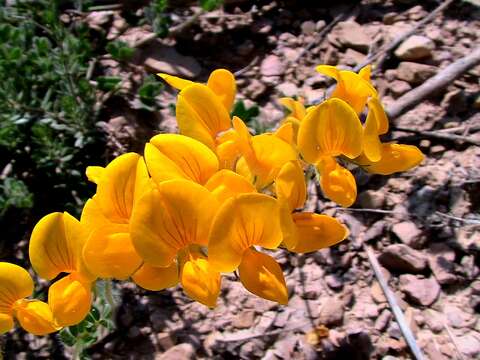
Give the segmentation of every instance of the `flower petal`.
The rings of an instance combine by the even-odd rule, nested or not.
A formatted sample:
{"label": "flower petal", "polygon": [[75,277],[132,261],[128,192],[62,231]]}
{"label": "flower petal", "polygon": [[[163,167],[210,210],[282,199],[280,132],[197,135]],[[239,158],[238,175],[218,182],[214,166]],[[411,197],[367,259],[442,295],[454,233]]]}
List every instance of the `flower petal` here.
{"label": "flower petal", "polygon": [[333,98],[324,102],[308,113],[301,123],[298,135],[298,147],[305,160],[310,163],[315,163],[319,160],[321,156],[334,156],[344,155],[350,158],[355,158],[362,152],[362,145],[363,129],[359,118],[349,105],[340,99]]}
{"label": "flower petal", "polygon": [[89,181],[94,182],[92,183],[98,184],[104,172],[105,168],[100,166],[88,166],[86,170],[86,175]]}
{"label": "flower petal", "polygon": [[88,314],[90,310],[92,302],[92,295],[90,287],[90,283],[86,283],[78,279],[75,275],[71,274],[57,281],[50,286],[48,294],[48,302],[56,322],[59,326],[71,326],[80,323]]}
{"label": "flower petal", "polygon": [[194,82],[189,80],[184,79],[164,73],[159,73],[156,75],[160,77],[164,80],[171,86],[179,90],[181,90],[186,87],[190,85],[194,84]]}
{"label": "flower petal", "polygon": [[22,299],[31,295],[34,289],[34,285],[31,277],[27,270],[17,265],[5,262],[0,262],[0,313],[11,314],[13,304],[18,300]]}
{"label": "flower petal", "polygon": [[294,245],[288,247],[288,250],[298,253],[304,253],[316,251],[320,249],[332,246],[344,240],[349,234],[348,229],[336,219],[329,216],[306,212],[302,212],[292,214],[292,219],[295,225],[295,238]]}
{"label": "flower petal", "polygon": [[271,249],[277,248],[282,240],[282,232],[280,226],[280,208],[278,202],[272,197],[262,194],[241,194],[236,197],[231,198],[224,203],[216,215],[213,223],[208,246],[209,252],[209,261],[218,271],[225,272],[234,271],[240,264],[244,251],[251,246],[256,245]]}
{"label": "flower petal", "polygon": [[215,69],[210,75],[207,84],[208,87],[215,93],[222,103],[227,111],[230,111],[233,105],[236,93],[236,84],[234,75],[229,71],[225,69]]}
{"label": "flower petal", "polygon": [[424,156],[420,150],[416,146],[391,143],[384,143],[381,150],[382,156],[380,161],[373,163],[366,161],[366,164],[361,166],[366,170],[371,173],[383,175],[389,175],[398,172],[406,171],[416,166],[422,162],[424,158]]}
{"label": "flower petal", "polygon": [[335,168],[322,171],[320,169],[321,177],[320,185],[323,192],[326,197],[334,201],[344,207],[349,207],[355,202],[357,194],[357,189],[355,179],[349,170],[336,163]]}
{"label": "flower petal", "polygon": [[303,208],[306,198],[306,187],[303,169],[302,169],[298,160],[288,162],[282,167],[275,180],[275,191],[279,201],[286,201],[292,211],[297,208]]}
{"label": "flower petal", "polygon": [[172,134],[161,134],[152,138],[145,148],[145,156],[148,169],[154,181],[159,184],[166,180],[179,179],[188,179],[203,185],[218,169],[219,166],[217,157],[207,146],[196,140],[182,135]]}
{"label": "flower petal", "polygon": [[282,97],[284,98],[279,99],[279,103],[285,107],[286,108],[287,108],[290,113],[287,115],[293,117],[299,120],[301,120],[305,117],[306,113],[305,107],[302,101],[299,101],[292,98],[286,97]]}
{"label": "flower petal", "polygon": [[170,265],[179,250],[191,244],[207,245],[210,225],[219,205],[213,194],[199,184],[185,180],[172,180],[161,183],[157,188],[149,191],[136,204],[130,225],[130,230],[134,247],[143,259],[148,263],[154,266],[165,267]]}
{"label": "flower petal", "polygon": [[381,143],[379,138],[378,123],[375,111],[370,107],[365,123],[364,127],[363,144],[363,153],[370,161],[375,162],[381,160]]}
{"label": "flower petal", "polygon": [[275,131],[274,135],[280,139],[291,145],[295,145],[294,132],[293,123],[291,122],[285,122]]}
{"label": "flower petal", "polygon": [[61,213],[55,212],[44,217],[36,224],[31,236],[29,246],[29,255],[32,266],[39,276],[50,280],[54,278],[61,272],[81,272],[85,277],[93,278],[86,269],[82,259],[81,252],[84,244],[87,239],[88,234],[84,226],[77,220],[67,213]]}
{"label": "flower petal", "polygon": [[107,165],[99,182],[97,188],[96,200],[105,216],[112,222],[117,223],[122,223],[126,224],[130,218],[134,200],[136,178],[137,172],[138,162],[142,161],[140,155],[133,153],[126,153],[116,158]]}
{"label": "flower petal", "polygon": [[191,298],[211,308],[215,307],[218,296],[220,292],[221,277],[219,272],[213,269],[206,256],[205,256],[198,251],[189,250],[187,255],[181,256],[180,265],[180,282],[186,294]]}
{"label": "flower petal", "polygon": [[358,75],[365,80],[365,81],[370,82],[371,76],[371,66],[370,64],[363,67],[363,68],[359,70]]}
{"label": "flower petal", "polygon": [[130,237],[128,226],[124,225],[111,225],[97,229],[91,234],[83,249],[83,255],[84,261],[91,273],[100,278],[112,278],[120,280],[125,280],[137,270],[142,265],[142,260],[135,250]]}
{"label": "flower petal", "polygon": [[205,186],[211,193],[215,195],[219,203],[223,203],[228,199],[236,195],[244,193],[251,193],[256,192],[255,187],[244,177],[230,170],[223,169],[225,170],[221,170],[211,177]]}
{"label": "flower petal", "polygon": [[0,334],[4,334],[11,330],[13,328],[14,324],[13,318],[12,315],[4,313],[0,313]]}
{"label": "flower petal", "polygon": [[15,305],[15,316],[22,328],[34,335],[40,336],[55,332],[61,329],[56,323],[53,317],[52,311],[47,303],[37,300],[24,300]]}
{"label": "flower petal", "polygon": [[288,302],[288,293],[284,277],[281,269],[277,262],[271,257],[265,254],[252,249],[247,249],[244,253],[242,261],[239,267],[239,276],[242,283],[246,289],[252,293],[265,299],[277,302],[285,306]]}
{"label": "flower petal", "polygon": [[168,288],[173,287],[177,285],[179,281],[178,270],[178,266],[176,262],[172,262],[171,266],[165,267],[155,267],[145,263],[132,275],[132,280],[139,286],[145,289],[153,291],[159,291]]}
{"label": "flower petal", "polygon": [[194,84],[185,88],[179,93],[176,108],[176,116],[179,129],[181,134],[191,137],[203,143],[214,150],[215,144],[214,140],[217,134],[230,128],[230,116],[227,110],[215,93],[207,86],[200,84]]}
{"label": "flower petal", "polygon": [[108,218],[104,215],[100,206],[96,200],[96,195],[92,198],[87,200],[82,211],[80,222],[85,228],[88,234],[101,227],[108,226],[112,224]]}

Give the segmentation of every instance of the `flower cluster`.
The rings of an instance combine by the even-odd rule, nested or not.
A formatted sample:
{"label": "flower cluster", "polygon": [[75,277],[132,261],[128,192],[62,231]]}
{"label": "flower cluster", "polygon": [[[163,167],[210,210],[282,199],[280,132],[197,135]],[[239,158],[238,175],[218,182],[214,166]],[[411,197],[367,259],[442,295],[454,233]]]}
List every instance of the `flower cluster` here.
{"label": "flower cluster", "polygon": [[[275,132],[252,135],[243,120],[229,115],[237,92],[233,74],[223,68],[212,72],[206,85],[159,73],[166,82],[179,90],[176,115],[180,134],[158,134],[146,144],[143,156],[135,153],[122,154],[105,167],[94,166],[87,168],[86,175],[96,186],[96,194],[85,203],[80,221],[66,213],[52,213],[41,219],[32,232],[29,247],[31,266],[40,277],[53,281],[48,292],[48,303],[26,298],[33,293],[33,282],[27,271],[13,264],[0,263],[0,332],[9,331],[15,318],[30,333],[41,335],[78,323],[89,313],[92,301],[92,284],[98,279],[131,280],[144,289],[157,291],[181,284],[186,296],[214,308],[221,289],[221,274],[235,271],[246,290],[266,299],[287,305],[288,293],[281,267],[267,251],[281,247],[297,253],[307,253],[336,244],[349,236],[346,227],[330,216],[302,211],[307,197],[305,171],[310,165],[316,168],[323,194],[344,207],[354,204],[357,190],[354,177],[346,167],[346,163],[356,164],[371,173],[388,174],[409,169],[421,162],[423,156],[417,147],[381,142],[379,136],[388,132],[388,121],[375,89],[370,82],[369,66],[356,73],[322,65],[316,70],[336,79],[337,85],[330,98],[315,106],[305,107],[302,101],[289,98],[279,100],[289,112]],[[363,124],[360,117],[366,107],[369,111]]]}

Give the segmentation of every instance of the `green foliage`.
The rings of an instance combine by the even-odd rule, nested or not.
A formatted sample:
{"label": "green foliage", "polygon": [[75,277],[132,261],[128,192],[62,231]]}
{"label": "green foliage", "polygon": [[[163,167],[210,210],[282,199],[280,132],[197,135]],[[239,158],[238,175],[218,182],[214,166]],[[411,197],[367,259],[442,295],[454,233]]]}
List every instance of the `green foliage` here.
{"label": "green foliage", "polygon": [[[42,190],[40,198],[50,197],[52,206],[61,201],[70,210],[77,208],[78,197],[71,192],[87,194],[87,187],[83,179],[83,171],[103,139],[95,124],[94,106],[95,102],[95,91],[86,78],[88,62],[92,55],[92,45],[87,37],[88,29],[80,24],[67,30],[60,20],[56,1],[32,1],[20,0],[11,6],[0,6],[0,74],[4,80],[0,84],[0,169],[10,162],[13,169],[12,179],[6,180],[2,186],[2,196],[5,200],[0,202],[0,213],[4,213],[7,208],[28,208],[33,206],[31,193]],[[6,198],[20,193],[27,194],[24,201]]]}
{"label": "green foliage", "polygon": [[122,41],[114,41],[107,44],[106,49],[112,56],[115,60],[122,62],[126,62],[128,61],[133,57],[135,50],[132,48],[126,43]]}
{"label": "green foliage", "polygon": [[160,37],[167,37],[171,23],[172,22],[169,14],[166,13],[168,6],[168,0],[152,0],[148,6],[144,8],[144,15],[146,20],[152,27],[154,32]]}
{"label": "green foliage", "polygon": [[139,88],[138,93],[140,99],[147,109],[154,110],[156,102],[155,97],[160,94],[164,87],[162,83],[157,80],[154,76],[149,76],[144,79],[143,85]]}
{"label": "green foliage", "polygon": [[33,205],[33,195],[28,189],[24,182],[13,177],[8,177],[4,179],[2,184],[0,184],[0,208],[1,209],[0,215],[11,207],[14,207],[20,209],[30,209]]}
{"label": "green foliage", "polygon": [[216,9],[222,5],[223,1],[224,0],[200,0],[200,5],[204,11],[212,11]]}
{"label": "green foliage", "polygon": [[231,113],[231,117],[236,116],[243,120],[247,125],[255,131],[255,134],[263,133],[267,130],[264,124],[260,122],[257,118],[260,112],[258,105],[254,104],[249,107],[245,104],[243,100],[238,100],[234,105]]}

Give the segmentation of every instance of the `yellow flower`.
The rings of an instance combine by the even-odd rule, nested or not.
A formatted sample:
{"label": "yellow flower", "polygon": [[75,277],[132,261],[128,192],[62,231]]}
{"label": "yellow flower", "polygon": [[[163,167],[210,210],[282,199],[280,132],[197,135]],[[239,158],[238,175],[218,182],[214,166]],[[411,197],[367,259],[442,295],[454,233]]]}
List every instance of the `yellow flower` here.
{"label": "yellow flower", "polygon": [[297,100],[288,97],[284,97],[279,100],[280,104],[284,106],[289,112],[286,118],[282,120],[282,124],[291,124],[293,129],[293,139],[295,145],[297,141],[298,130],[301,122],[304,117],[305,117],[307,112],[304,105],[303,99]]}
{"label": "yellow flower", "polygon": [[[215,69],[210,75],[206,85],[218,98],[224,106],[227,111],[230,111],[233,105],[236,92],[235,76],[229,71],[225,69]],[[173,87],[179,90],[182,90],[187,87],[194,84],[194,82],[170,75],[163,73],[159,73],[158,75]]]}
{"label": "yellow flower", "polygon": [[[182,179],[161,182],[156,189],[151,189],[142,196],[135,206],[130,225],[130,230],[135,248],[148,266],[132,277],[141,286],[158,289],[173,284],[176,280],[173,266],[178,267],[178,278],[186,293],[192,298],[210,307],[215,306],[215,302],[220,290],[220,274],[211,268],[206,256],[201,252],[200,246],[207,246],[210,225],[218,207],[218,203],[214,195],[197,183]],[[161,279],[164,275],[168,279]]]}
{"label": "yellow flower", "polygon": [[355,111],[358,115],[362,112],[367,102],[368,98],[373,97],[378,97],[377,92],[370,82],[370,77],[371,67],[369,65],[361,69],[358,74],[352,71],[344,70],[340,70],[334,66],[324,65],[320,65],[315,68],[320,73],[332,77],[337,81],[337,85],[331,96],[333,98],[338,98],[343,100],[349,104]]}
{"label": "yellow flower", "polygon": [[391,143],[381,143],[378,135],[385,134],[388,130],[388,118],[381,104],[377,98],[371,98],[368,102],[369,111],[367,117],[364,128],[364,146],[363,153],[353,161],[360,165],[368,172],[383,175],[389,175],[397,172],[406,171],[416,166],[422,161],[424,157],[420,150],[416,146]]}
{"label": "yellow flower", "polygon": [[303,171],[298,161],[291,161],[283,166],[275,181],[275,191],[281,206],[281,216],[283,235],[283,242],[288,250],[299,253],[310,252],[334,245],[343,240],[348,236],[348,230],[337,220],[329,216],[316,214],[308,212],[292,212],[296,209],[303,208],[306,200],[306,186]]}
{"label": "yellow flower", "polygon": [[277,201],[272,197],[262,194],[249,193],[235,196],[224,202],[214,219],[208,245],[209,259],[213,268],[221,272],[230,272],[239,269],[240,280],[247,290],[261,297],[284,304],[288,302],[288,295],[284,278],[279,265],[269,256],[255,250],[254,246],[259,246],[269,249],[276,249],[282,241],[282,233],[280,223],[280,207]]}
{"label": "yellow flower", "polygon": [[92,299],[90,287],[95,278],[88,270],[83,261],[82,252],[88,233],[82,224],[72,216],[66,213],[52,213],[42,218],[36,225],[32,233],[29,246],[29,255],[32,266],[39,276],[51,280],[61,273],[70,274],[52,284],[49,289],[48,302],[57,323],[61,326],[68,326],[76,324],[83,320],[90,310]]}
{"label": "yellow flower", "polygon": [[33,282],[28,272],[20,266],[4,262],[0,262],[0,334],[6,333],[13,328],[15,317],[25,330],[35,335],[45,335],[59,330],[60,328],[55,322],[50,307],[44,302],[37,300],[30,300],[25,298],[32,294],[34,287]]}
{"label": "yellow flower", "polygon": [[298,135],[298,147],[304,159],[317,167],[321,177],[320,185],[325,196],[345,207],[351,206],[356,198],[356,184],[352,174],[335,161],[335,157],[342,156],[353,159],[359,156],[363,148],[363,130],[362,125],[358,117],[351,107],[341,99],[331,98],[308,112],[301,124]]}
{"label": "yellow flower", "polygon": [[267,133],[255,136],[251,136],[245,124],[241,119],[234,117],[233,121],[233,125],[238,137],[237,139],[238,147],[242,156],[236,163],[236,172],[244,176],[256,185],[256,189],[263,189],[271,184],[283,165],[287,162],[298,158],[297,152],[290,143],[282,139],[282,132],[279,136]]}
{"label": "yellow flower", "polygon": [[96,178],[97,184],[97,194],[86,203],[82,213],[81,222],[88,231],[87,238],[82,254],[86,265],[91,273],[100,278],[113,278],[122,280],[127,278],[135,272],[142,264],[142,260],[134,249],[129,232],[129,223],[133,208],[136,202],[144,192],[153,186],[150,179],[145,162],[140,155],[133,153],[127,153],[116,158],[104,168],[98,167],[87,167],[87,176]]}

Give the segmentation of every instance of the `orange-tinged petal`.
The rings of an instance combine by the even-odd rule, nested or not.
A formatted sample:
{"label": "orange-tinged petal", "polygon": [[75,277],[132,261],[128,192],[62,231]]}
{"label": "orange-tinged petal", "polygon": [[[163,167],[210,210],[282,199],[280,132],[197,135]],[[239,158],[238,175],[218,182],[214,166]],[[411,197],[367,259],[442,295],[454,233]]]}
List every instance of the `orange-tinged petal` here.
{"label": "orange-tinged petal", "polygon": [[0,262],[0,313],[11,314],[13,304],[18,300],[29,296],[33,293],[34,285],[31,277],[28,271],[17,265],[5,262]]}
{"label": "orange-tinged petal", "polygon": [[244,193],[251,193],[256,192],[255,187],[244,177],[230,170],[223,169],[225,170],[221,170],[211,177],[205,186],[210,192],[212,192],[220,203],[224,202],[228,199],[236,195]]}
{"label": "orange-tinged petal", "polygon": [[370,82],[371,74],[371,66],[370,64],[363,67],[363,68],[359,70],[358,75],[365,80],[365,81]]}
{"label": "orange-tinged petal", "polygon": [[55,212],[45,216],[38,222],[33,230],[30,240],[29,247],[29,255],[32,266],[39,276],[50,280],[54,278],[61,272],[81,272],[85,277],[94,278],[86,269],[82,257],[81,252],[87,238],[88,233],[84,226],[77,220],[66,212],[62,213]]}
{"label": "orange-tinged petal", "polygon": [[84,282],[73,274],[71,274],[57,281],[50,286],[48,294],[48,304],[50,307],[57,324],[61,326],[71,326],[80,323],[88,314],[91,308],[92,300],[91,286],[89,282]]}
{"label": "orange-tinged petal", "polygon": [[381,143],[379,138],[378,123],[375,111],[371,107],[369,110],[366,121],[364,126],[363,145],[363,153],[370,161],[375,162],[381,160]]}
{"label": "orange-tinged petal", "polygon": [[159,184],[166,180],[179,179],[187,179],[203,185],[219,168],[217,156],[208,147],[196,140],[183,135],[171,134],[161,134],[152,138],[145,148],[145,157],[148,169],[154,181]]}
{"label": "orange-tinged petal", "polygon": [[94,182],[92,183],[98,184],[104,172],[105,168],[100,166],[88,166],[86,170],[86,175],[89,181]]}
{"label": "orange-tinged petal", "polygon": [[98,229],[91,234],[83,249],[83,255],[84,261],[91,273],[100,278],[112,278],[120,280],[125,280],[137,270],[142,265],[142,260],[133,246],[127,225],[112,225]]}
{"label": "orange-tinged petal", "polygon": [[141,159],[141,156],[135,153],[126,153],[116,158],[107,165],[97,187],[96,199],[105,216],[111,221],[115,223],[128,223],[131,213],[134,199],[136,178],[138,163]]}
{"label": "orange-tinged petal", "polygon": [[305,106],[304,106],[303,102],[288,97],[284,97],[284,98],[279,99],[279,103],[288,109],[290,113],[289,116],[293,117],[299,120],[303,119],[306,114]]}
{"label": "orange-tinged petal", "polygon": [[329,216],[306,212],[301,212],[292,214],[292,219],[295,226],[295,239],[289,243],[294,246],[288,246],[288,250],[299,253],[303,253],[312,252],[317,250],[335,245],[345,239],[349,233],[347,228],[336,219]]}
{"label": "orange-tinged petal", "polygon": [[183,79],[182,78],[163,73],[157,73],[157,76],[161,77],[164,80],[171,86],[179,90],[181,90],[186,87],[190,85],[194,84],[194,82],[189,80]]}
{"label": "orange-tinged petal", "polygon": [[158,188],[148,191],[136,204],[130,225],[130,231],[135,249],[146,262],[154,266],[165,267],[170,265],[179,250],[191,244],[207,245],[210,226],[218,207],[218,203],[214,195],[205,188],[198,184],[187,180],[172,180],[161,183]]}
{"label": "orange-tinged petal", "polygon": [[233,169],[235,164],[237,160],[241,154],[238,144],[235,140],[231,140],[220,143],[218,146],[217,144],[216,152],[219,162],[219,167],[222,169]]}
{"label": "orange-tinged petal", "polygon": [[301,123],[298,135],[298,146],[301,153],[305,160],[310,163],[316,163],[323,156],[334,156],[344,155],[350,158],[355,158],[361,153],[362,149],[363,128],[357,115],[347,103],[339,99],[333,98],[324,102],[308,113]]}
{"label": "orange-tinged petal", "polygon": [[15,316],[22,328],[23,328],[28,332],[34,335],[40,336],[55,332],[61,329],[61,327],[57,325],[53,317],[52,311],[47,303],[37,300],[20,300],[15,306]]}
{"label": "orange-tinged petal", "polygon": [[213,268],[206,257],[198,251],[189,250],[188,254],[180,256],[180,282],[186,294],[191,298],[211,308],[214,308],[220,291],[221,278],[220,273]]}
{"label": "orange-tinged petal", "polygon": [[271,257],[265,254],[252,249],[247,249],[244,253],[242,261],[239,267],[239,276],[242,283],[246,289],[256,295],[268,300],[274,301],[285,306],[288,302],[288,293],[284,277],[281,269],[277,262]]}
{"label": "orange-tinged petal", "polygon": [[168,288],[173,287],[177,285],[179,281],[178,270],[178,266],[176,262],[173,262],[170,266],[166,267],[155,267],[145,263],[141,266],[139,270],[135,272],[132,276],[132,280],[139,286],[145,289],[153,291],[159,291]]}
{"label": "orange-tinged petal", "polygon": [[362,165],[364,169],[371,173],[383,175],[389,175],[398,172],[406,171],[416,166],[422,162],[424,158],[424,156],[420,150],[416,147],[417,146],[391,143],[384,143],[381,150],[382,156],[380,161],[372,163],[365,159],[365,165]]}
{"label": "orange-tinged petal", "polygon": [[12,315],[4,313],[0,313],[0,334],[4,334],[13,328],[14,324],[13,318]]}
{"label": "orange-tinged petal", "polygon": [[336,163],[336,168],[326,171],[319,170],[321,174],[321,179],[320,183],[322,191],[326,197],[334,201],[344,207],[349,207],[356,201],[357,189],[355,179],[349,170]]}
{"label": "orange-tinged petal", "polygon": [[277,200],[269,196],[262,194],[241,194],[236,197],[231,198],[224,203],[215,217],[212,228],[208,245],[209,253],[209,260],[214,267],[219,271],[224,272],[229,272],[235,270],[240,264],[244,251],[250,247],[256,245],[271,249],[276,249],[282,240],[282,233],[280,225],[280,208]]}
{"label": "orange-tinged petal", "polygon": [[82,211],[80,222],[85,228],[88,234],[97,229],[102,227],[111,225],[112,224],[108,218],[104,215],[100,207],[100,206],[96,200],[96,195],[92,198],[87,200]]}
{"label": "orange-tinged petal", "polygon": [[293,132],[293,144],[291,145],[295,145],[297,144],[298,132],[300,127],[301,121],[295,117],[289,116],[287,118],[283,120],[282,124],[291,124]]}
{"label": "orange-tinged petal", "polygon": [[302,169],[298,160],[288,162],[282,167],[275,180],[275,190],[278,200],[287,202],[291,210],[303,207],[306,200],[306,187],[303,169]]}
{"label": "orange-tinged petal", "polygon": [[369,115],[372,110],[374,116],[376,120],[378,133],[379,135],[387,133],[389,129],[389,124],[387,116],[383,107],[380,101],[377,97],[373,97],[368,100]]}
{"label": "orange-tinged petal", "polygon": [[215,69],[210,75],[208,80],[207,85],[217,96],[220,100],[228,112],[230,111],[233,105],[236,93],[236,84],[234,75],[229,71],[225,69]]}
{"label": "orange-tinged petal", "polygon": [[293,125],[291,122],[287,122],[283,124],[275,131],[274,136],[275,134],[275,136],[291,145],[295,145],[294,132]]}
{"label": "orange-tinged petal", "polygon": [[181,134],[191,137],[203,143],[212,149],[215,147],[214,140],[217,134],[230,128],[230,116],[227,110],[215,93],[209,87],[199,84],[193,84],[183,89],[179,94],[176,109],[176,116],[179,129]]}

